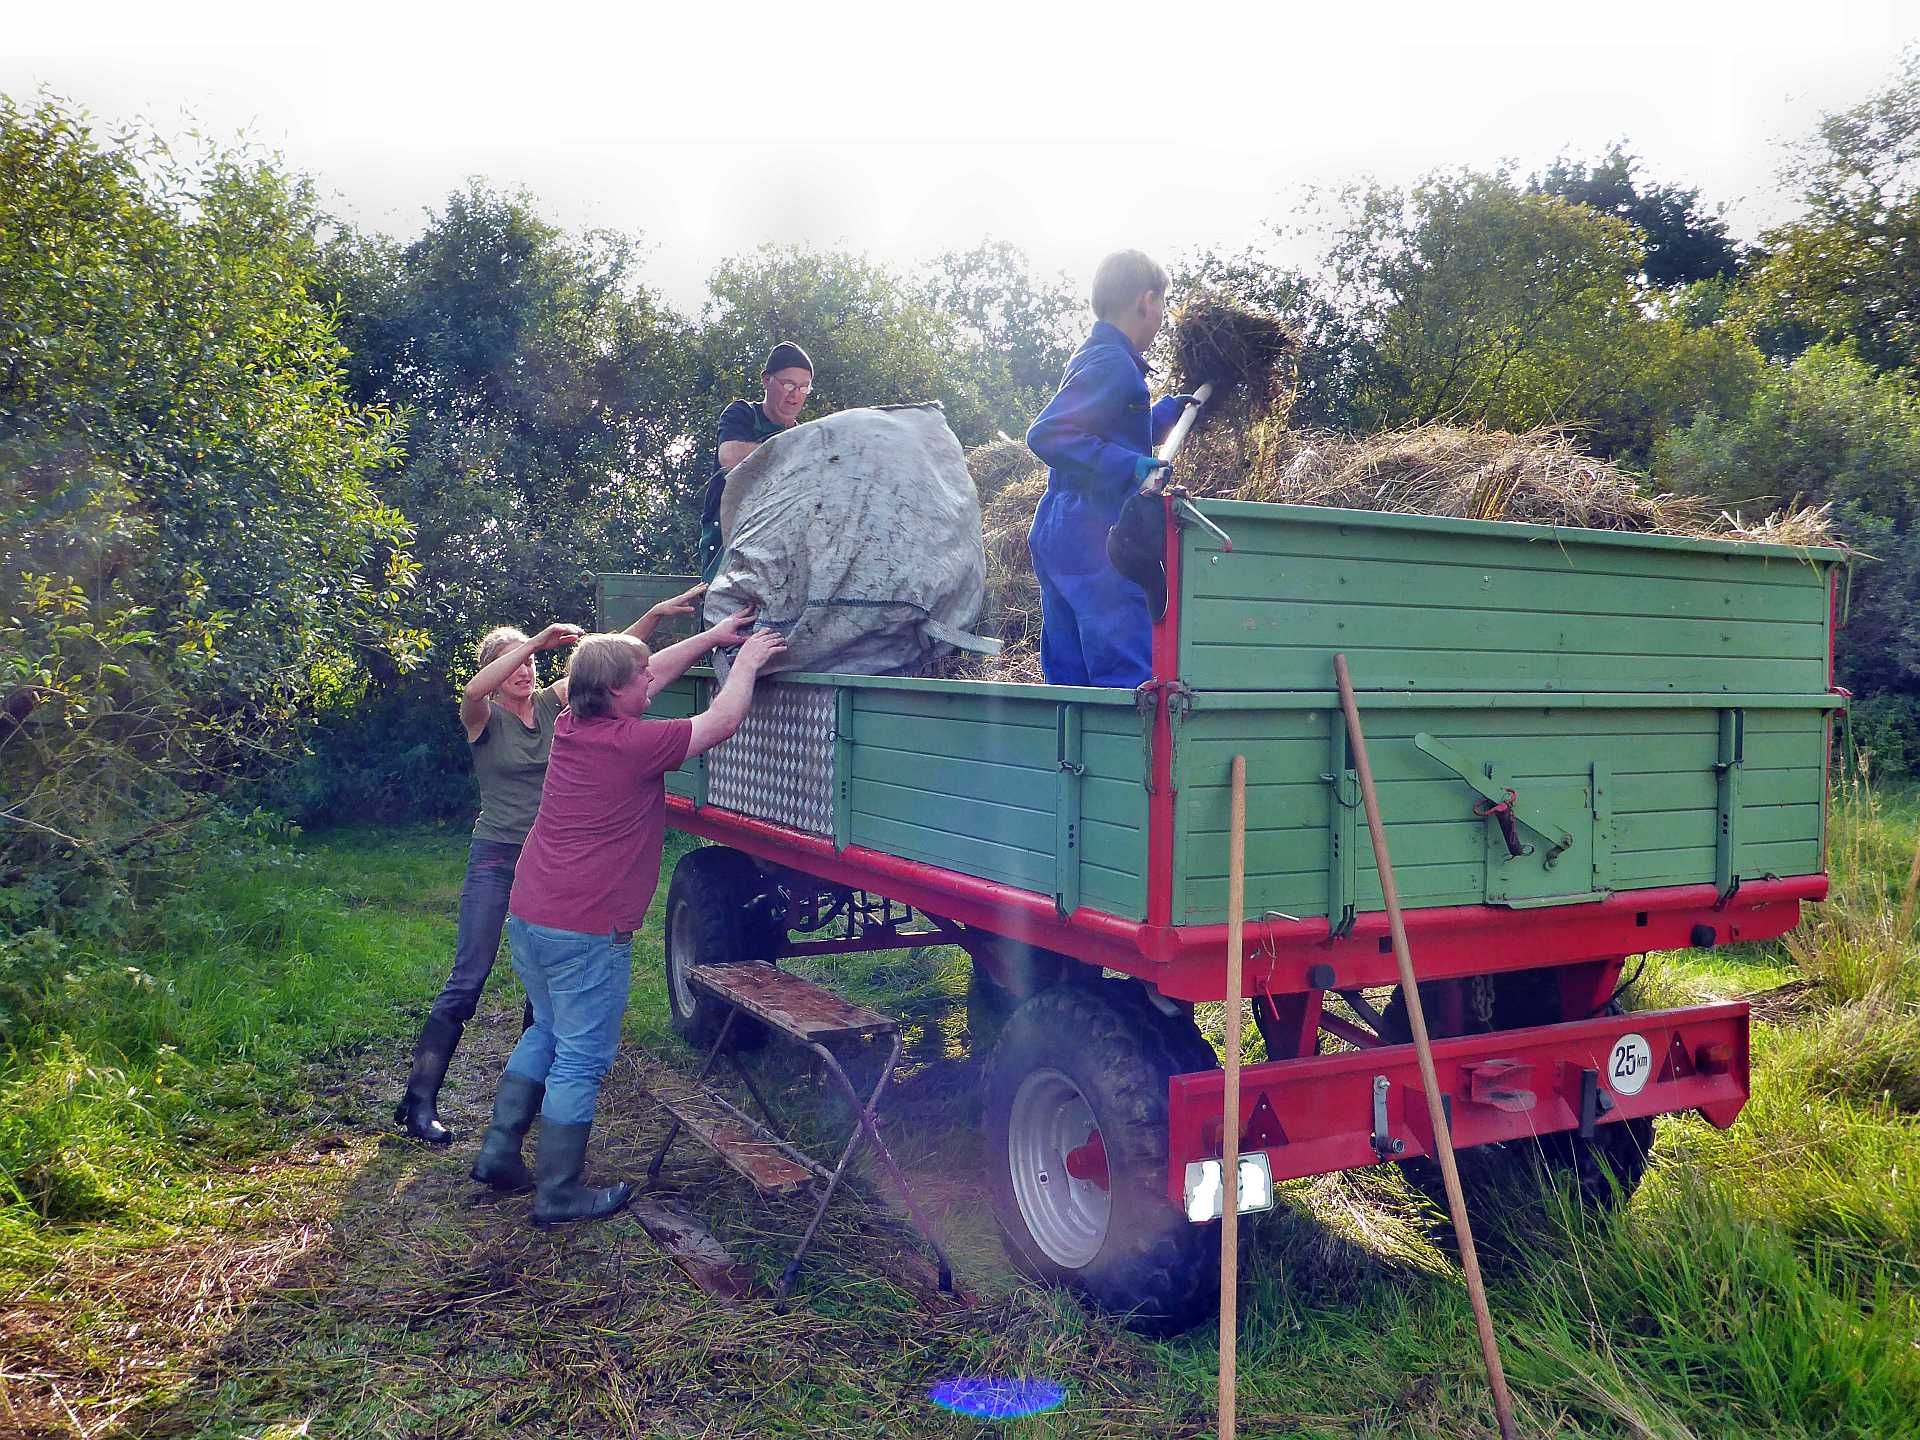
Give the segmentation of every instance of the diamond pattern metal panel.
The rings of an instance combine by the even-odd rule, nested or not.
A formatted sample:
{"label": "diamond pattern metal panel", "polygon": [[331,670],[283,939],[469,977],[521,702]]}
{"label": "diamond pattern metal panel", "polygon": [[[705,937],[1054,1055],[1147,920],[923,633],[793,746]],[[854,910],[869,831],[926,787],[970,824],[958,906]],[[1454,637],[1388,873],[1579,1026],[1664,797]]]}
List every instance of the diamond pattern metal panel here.
{"label": "diamond pattern metal panel", "polygon": [[835,690],[831,686],[760,683],[753,704],[739,732],[708,754],[707,803],[811,833],[830,836],[833,832]]}

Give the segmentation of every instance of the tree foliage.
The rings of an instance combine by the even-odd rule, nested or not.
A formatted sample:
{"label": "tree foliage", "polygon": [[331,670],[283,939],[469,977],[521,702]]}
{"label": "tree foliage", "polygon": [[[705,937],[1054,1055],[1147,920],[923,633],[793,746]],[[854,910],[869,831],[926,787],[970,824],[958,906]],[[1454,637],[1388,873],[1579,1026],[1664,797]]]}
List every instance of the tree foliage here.
{"label": "tree foliage", "polygon": [[325,253],[324,272],[349,352],[347,374],[356,400],[393,409],[407,420],[398,466],[384,483],[389,496],[419,526],[418,612],[435,634],[434,672],[443,675],[477,632],[497,624],[537,625],[559,614],[584,619],[591,602],[591,572],[665,564],[689,549],[698,466],[687,450],[706,408],[692,381],[693,354],[686,326],[635,280],[636,243],[601,231],[570,237],[538,217],[530,196],[500,193],[478,182],[451,197],[418,238],[404,248],[377,236],[343,235]]}
{"label": "tree foliage", "polygon": [[1673,307],[1644,293],[1638,277],[1646,253],[1638,230],[1624,219],[1520,187],[1506,171],[1433,174],[1409,189],[1369,185],[1346,193],[1347,214],[1325,258],[1329,302],[1340,317],[1336,328],[1351,356],[1346,410],[1353,427],[1364,431],[1445,419],[1518,430],[1546,424],[1580,424],[1601,454],[1642,458],[1664,428],[1702,408],[1732,409],[1756,380],[1759,360],[1744,332],[1732,326],[1691,327]]}
{"label": "tree foliage", "polygon": [[408,523],[376,494],[375,479],[389,459],[392,427],[384,411],[352,403],[341,376],[339,339],[311,290],[317,218],[308,189],[247,154],[213,152],[191,166],[129,134],[101,138],[55,101],[27,111],[0,100],[0,786],[0,894],[30,911],[79,874],[114,882],[230,777],[256,770],[281,753],[349,648],[376,650],[401,667],[417,656],[423,636],[403,611],[414,576]]}
{"label": "tree foliage", "polygon": [[1763,237],[1768,252],[1754,279],[1754,304],[1775,352],[1789,354],[1818,339],[1850,341],[1864,360],[1883,368],[1911,368],[1920,362],[1920,46],[1907,51],[1889,85],[1855,107],[1824,117],[1814,137],[1800,147],[1787,168],[1787,179],[1801,189],[1803,213]]}
{"label": "tree foliage", "polygon": [[[975,281],[986,271],[959,267],[941,296],[929,295],[927,286],[853,253],[766,245],[746,256],[723,262],[712,274],[700,331],[703,387],[716,411],[731,396],[758,396],[761,365],[770,346],[779,339],[797,340],[808,352],[815,366],[815,386],[806,415],[813,416],[854,406],[939,401],[953,430],[965,445],[980,444],[1017,417],[1006,384],[1008,360],[988,354],[982,334],[968,326],[999,321],[998,301]],[[711,418],[702,435],[702,446],[711,446]]]}
{"label": "tree foliage", "polygon": [[1563,155],[1531,182],[1529,188],[1625,221],[1639,232],[1643,249],[1641,275],[1647,284],[1664,290],[1704,281],[1731,279],[1739,270],[1740,252],[1730,236],[1722,212],[1703,209],[1698,188],[1646,183],[1638,177],[1639,158],[1616,142],[1602,159],[1590,165]]}
{"label": "tree foliage", "polygon": [[1668,481],[1735,507],[1762,508],[1786,501],[1833,502],[1844,536],[1868,557],[1857,566],[1849,619],[1836,660],[1841,683],[1862,693],[1920,696],[1920,537],[1913,524],[1920,511],[1920,404],[1900,377],[1878,372],[1842,347],[1815,346],[1786,367],[1773,367],[1749,408],[1735,417],[1700,414],[1687,429],[1664,438],[1656,457],[1658,472]]}

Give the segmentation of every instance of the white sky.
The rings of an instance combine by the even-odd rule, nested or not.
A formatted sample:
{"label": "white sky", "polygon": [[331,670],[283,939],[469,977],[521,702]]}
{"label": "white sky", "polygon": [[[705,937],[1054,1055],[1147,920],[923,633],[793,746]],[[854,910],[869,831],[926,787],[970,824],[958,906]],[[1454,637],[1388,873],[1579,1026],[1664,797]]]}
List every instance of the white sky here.
{"label": "white sky", "polygon": [[301,7],[219,3],[22,5],[0,18],[0,91],[25,102],[42,86],[88,107],[102,124],[142,117],[169,134],[196,126],[226,139],[244,131],[314,177],[338,214],[404,238],[469,175],[531,190],[550,220],[643,233],[650,248],[645,278],[683,308],[697,306],[713,265],[767,241],[842,246],[902,265],[991,237],[1020,244],[1039,268],[1084,282],[1100,254],[1130,244],[1170,257],[1207,244],[1230,249],[1261,238],[1263,221],[1286,218],[1300,187],[1514,158],[1528,172],[1564,150],[1590,159],[1624,136],[1654,179],[1699,186],[1746,237],[1790,209],[1774,183],[1782,143],[1886,81],[1903,43],[1920,36],[1920,8],[1890,0],[1669,0],[1665,5],[1464,3],[1162,5],[837,3],[661,5],[325,3]]}

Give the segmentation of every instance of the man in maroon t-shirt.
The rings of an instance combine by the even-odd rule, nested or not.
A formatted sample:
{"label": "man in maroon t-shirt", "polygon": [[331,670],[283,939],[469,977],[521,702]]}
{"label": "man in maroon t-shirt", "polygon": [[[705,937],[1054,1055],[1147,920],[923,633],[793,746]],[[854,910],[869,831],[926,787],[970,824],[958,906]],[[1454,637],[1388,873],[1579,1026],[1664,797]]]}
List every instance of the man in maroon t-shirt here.
{"label": "man in maroon t-shirt", "polygon": [[[515,970],[525,986],[535,1017],[507,1061],[472,1177],[503,1191],[535,1190],[535,1224],[604,1217],[626,1206],[629,1185],[590,1189],[580,1181],[598,1090],[617,1049],[630,983],[631,943],[657,887],[663,844],[666,773],[732,736],[745,718],[760,669],[785,647],[776,631],[747,634],[754,616],[748,610],[656,654],[626,634],[593,635],[579,641],[568,666],[569,706],[557,717],[539,810],[516,868],[509,906],[508,932]],[[706,712],[689,719],[645,720],[650,696],[719,646],[740,646],[725,684]],[[543,1121],[532,1173],[521,1158],[522,1143],[537,1111]]]}

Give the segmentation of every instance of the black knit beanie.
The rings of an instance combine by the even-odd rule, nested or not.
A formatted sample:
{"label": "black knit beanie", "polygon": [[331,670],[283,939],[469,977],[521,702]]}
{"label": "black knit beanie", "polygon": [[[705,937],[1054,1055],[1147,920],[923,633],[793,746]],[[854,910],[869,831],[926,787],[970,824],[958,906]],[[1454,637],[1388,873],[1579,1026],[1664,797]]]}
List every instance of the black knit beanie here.
{"label": "black knit beanie", "polygon": [[788,368],[802,368],[812,373],[814,367],[809,357],[802,347],[792,342],[783,341],[772,348],[763,367],[763,375],[770,375]]}

